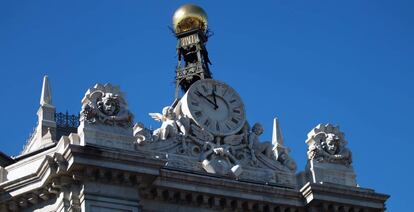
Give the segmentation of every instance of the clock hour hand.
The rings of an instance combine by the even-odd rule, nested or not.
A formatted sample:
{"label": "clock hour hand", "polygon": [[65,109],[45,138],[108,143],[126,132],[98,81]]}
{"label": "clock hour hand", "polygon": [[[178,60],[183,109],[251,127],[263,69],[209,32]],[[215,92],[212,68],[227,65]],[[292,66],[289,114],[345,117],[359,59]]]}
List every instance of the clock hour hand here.
{"label": "clock hour hand", "polygon": [[212,94],[214,102],[215,108],[216,110],[218,107],[216,97],[215,91],[213,89]]}
{"label": "clock hour hand", "polygon": [[209,99],[204,95],[200,92],[198,91],[196,91],[196,94],[199,96],[204,98],[205,99],[214,106],[214,109],[217,109],[218,108],[216,104],[212,101]]}

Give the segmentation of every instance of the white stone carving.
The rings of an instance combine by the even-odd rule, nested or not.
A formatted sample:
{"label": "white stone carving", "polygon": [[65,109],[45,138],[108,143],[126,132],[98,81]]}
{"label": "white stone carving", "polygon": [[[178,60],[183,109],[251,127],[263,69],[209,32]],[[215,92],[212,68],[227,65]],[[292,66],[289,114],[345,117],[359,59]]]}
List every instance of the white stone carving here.
{"label": "white stone carving", "polygon": [[85,121],[92,124],[100,124],[112,126],[116,126],[120,127],[127,128],[132,126],[133,116],[129,111],[123,95],[119,89],[119,87],[115,87],[110,84],[100,85],[102,84],[96,84],[95,86],[87,91],[82,101],[81,121]]}
{"label": "white stone carving", "polygon": [[308,145],[308,162],[306,168],[306,176],[307,180],[316,183],[332,183],[350,186],[356,186],[356,177],[352,165],[352,158],[351,151],[346,146],[347,142],[344,137],[344,134],[340,131],[338,126],[330,124],[324,125],[320,124],[308,133],[308,139],[305,141]]}
{"label": "white stone carving", "polygon": [[274,117],[273,127],[272,142],[273,146],[273,150],[276,160],[280,162],[282,164],[290,169],[290,170],[295,171],[297,167],[296,163],[289,155],[290,149],[285,146],[284,147],[284,142],[278,119]]}
{"label": "white stone carving", "polygon": [[179,135],[186,136],[187,134],[187,130],[185,126],[184,116],[177,117],[176,113],[174,112],[174,108],[170,106],[165,106],[162,111],[162,114],[158,113],[149,113],[149,114],[153,119],[157,121],[161,121],[162,123],[161,127],[155,130],[154,130],[152,139],[155,141],[160,140],[166,140],[169,138],[173,138]]}
{"label": "white stone carving", "polygon": [[80,145],[93,145],[104,146],[109,148],[126,149],[133,149],[135,144],[132,125],[133,121],[133,115],[128,109],[124,95],[117,86],[113,86],[110,84],[97,84],[92,88],[88,89],[82,101],[82,108],[80,120],[80,124],[78,128],[78,133],[80,137]]}
{"label": "white stone carving", "polygon": [[320,162],[338,163],[346,165],[350,165],[352,162],[352,157],[351,152],[346,146],[347,142],[344,137],[343,133],[339,131],[339,127],[336,127],[330,124],[325,125],[321,125],[321,124],[316,127],[308,134],[308,138],[306,142],[308,145],[308,159],[313,160]]}
{"label": "white stone carving", "polygon": [[273,159],[274,158],[272,148],[272,144],[269,142],[260,142],[259,136],[263,134],[264,130],[261,124],[259,123],[255,123],[252,128],[250,133],[248,137],[248,146],[251,151],[251,156],[254,163],[258,162],[257,161],[256,154],[264,154],[265,156]]}
{"label": "white stone carving", "polygon": [[151,131],[149,129],[145,128],[143,123],[139,122],[140,123],[136,123],[133,128],[133,134],[137,141],[140,145],[144,144],[145,141],[151,141],[153,140]]}
{"label": "white stone carving", "polygon": [[200,125],[191,118],[187,118],[182,111],[182,100],[164,108],[162,113],[150,113],[150,116],[156,120],[162,122],[160,128],[151,131],[141,123],[134,125],[134,136],[137,142],[135,146],[137,150],[155,151],[153,153],[168,153],[168,161],[167,165],[171,168],[175,167],[179,169],[187,169],[191,171],[204,172],[236,178],[263,182],[282,183],[290,186],[294,186],[296,182],[295,174],[296,168],[296,164],[288,155],[288,148],[282,150],[277,160],[276,158],[273,146],[270,142],[261,142],[259,137],[263,132],[262,126],[258,123],[253,126],[250,131],[249,123],[245,122],[241,129],[230,134],[219,134],[215,133],[205,125]]}
{"label": "white stone carving", "polygon": [[242,172],[242,168],[235,157],[234,158],[232,146],[224,144],[225,145],[218,145],[213,143],[207,142],[203,148],[204,152],[201,157],[202,165],[205,171],[209,173],[215,173],[223,175],[232,175],[237,178]]}

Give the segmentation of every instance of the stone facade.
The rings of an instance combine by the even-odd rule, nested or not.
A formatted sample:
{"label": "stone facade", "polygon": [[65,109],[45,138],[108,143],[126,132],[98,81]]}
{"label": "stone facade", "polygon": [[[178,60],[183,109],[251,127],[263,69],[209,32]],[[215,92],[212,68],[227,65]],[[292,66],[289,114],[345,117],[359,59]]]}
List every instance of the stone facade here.
{"label": "stone facade", "polygon": [[[0,211],[89,211],[94,212],[127,211],[274,211],[282,212],[327,211],[364,212],[385,211],[385,202],[389,196],[370,189],[360,188],[356,182],[356,175],[352,167],[352,155],[344,135],[337,126],[331,124],[317,125],[308,135],[308,162],[305,170],[298,173],[295,161],[289,155],[289,149],[284,142],[279,121],[275,117],[272,141],[262,141],[260,137],[265,131],[260,123],[250,125],[245,114],[242,98],[226,83],[211,79],[206,50],[206,24],[203,28],[190,30],[176,35],[185,63],[180,63],[177,69],[177,89],[180,85],[185,94],[163,108],[160,113],[148,113],[151,117],[160,122],[159,128],[152,130],[140,122],[134,122],[134,117],[128,108],[127,99],[119,87],[108,84],[97,84],[86,91],[81,108],[79,125],[75,131],[72,124],[68,130],[57,127],[49,80],[45,77],[42,92],[36,130],[29,140],[21,155],[12,158],[0,153]],[[201,64],[198,72],[185,72],[195,64]],[[194,6],[186,6],[185,10],[201,11]],[[187,22],[192,23],[208,23],[203,18],[202,22]],[[201,39],[187,39],[196,36]],[[193,78],[200,72],[199,78]]]}
{"label": "stone facade", "polygon": [[[377,193],[370,189],[357,187],[353,170],[350,150],[346,149],[346,142],[343,134],[338,127],[329,124],[316,126],[309,134],[306,142],[309,146],[307,170],[296,174],[296,166],[287,166],[281,158],[282,154],[287,154],[278,121],[275,121],[272,151],[275,155],[269,158],[262,149],[251,150],[248,144],[250,139],[256,139],[261,134],[259,125],[255,125],[254,130],[247,126],[240,131],[254,136],[244,136],[224,139],[222,144],[214,142],[216,136],[210,135],[195,126],[191,127],[192,122],[175,124],[181,119],[180,115],[167,117],[169,108],[175,115],[179,103],[167,108],[162,114],[155,115],[164,123],[170,118],[174,120],[171,125],[161,125],[161,129],[167,126],[176,127],[175,134],[154,138],[160,130],[153,133],[140,123],[132,125],[132,115],[127,109],[126,101],[119,89],[111,85],[97,85],[87,91],[83,101],[81,122],[77,132],[60,138],[57,142],[47,133],[40,142],[52,143],[11,159],[2,153],[0,211],[168,211],[299,211],[384,211],[387,195]],[[115,104],[118,109],[108,110],[119,112],[101,113],[102,117],[92,116],[85,111],[101,110],[90,105],[91,102],[101,102],[104,96],[117,96],[116,101],[123,101]],[[206,151],[218,158],[210,168],[206,168],[206,164],[215,158],[202,156]],[[190,127],[185,136],[178,128],[188,123]],[[99,97],[90,102],[91,91],[99,91]],[[223,160],[228,166],[222,166],[219,160]]]}

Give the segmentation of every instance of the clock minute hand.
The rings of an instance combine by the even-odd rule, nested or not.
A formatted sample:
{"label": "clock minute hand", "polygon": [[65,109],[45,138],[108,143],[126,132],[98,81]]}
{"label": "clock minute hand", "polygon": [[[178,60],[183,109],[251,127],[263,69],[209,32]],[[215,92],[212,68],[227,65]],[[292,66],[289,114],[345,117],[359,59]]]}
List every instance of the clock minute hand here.
{"label": "clock minute hand", "polygon": [[205,99],[215,107],[215,110],[217,108],[216,104],[214,102],[209,99],[204,95],[198,91],[196,91],[196,94],[204,98]]}

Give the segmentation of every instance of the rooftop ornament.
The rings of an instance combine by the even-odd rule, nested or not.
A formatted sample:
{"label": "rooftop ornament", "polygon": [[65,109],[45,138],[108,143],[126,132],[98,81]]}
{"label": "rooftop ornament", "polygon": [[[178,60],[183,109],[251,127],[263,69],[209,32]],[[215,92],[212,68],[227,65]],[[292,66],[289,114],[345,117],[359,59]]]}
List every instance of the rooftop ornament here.
{"label": "rooftop ornament", "polygon": [[175,33],[177,34],[189,31],[195,29],[202,29],[205,33],[207,30],[208,23],[207,20],[207,15],[205,11],[200,7],[196,5],[191,4],[187,4],[178,8],[175,12],[173,16],[173,28]]}

